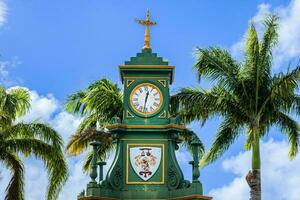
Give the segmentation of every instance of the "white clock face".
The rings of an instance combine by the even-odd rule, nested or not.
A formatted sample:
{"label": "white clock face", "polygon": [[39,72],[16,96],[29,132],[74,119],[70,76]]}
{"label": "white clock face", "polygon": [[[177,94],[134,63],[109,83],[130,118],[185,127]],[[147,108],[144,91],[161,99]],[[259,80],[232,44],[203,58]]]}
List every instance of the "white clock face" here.
{"label": "white clock face", "polygon": [[162,94],[160,90],[154,85],[149,83],[145,83],[137,86],[132,90],[130,97],[130,102],[133,109],[137,112],[143,114],[150,114],[154,113],[161,107],[162,103]]}

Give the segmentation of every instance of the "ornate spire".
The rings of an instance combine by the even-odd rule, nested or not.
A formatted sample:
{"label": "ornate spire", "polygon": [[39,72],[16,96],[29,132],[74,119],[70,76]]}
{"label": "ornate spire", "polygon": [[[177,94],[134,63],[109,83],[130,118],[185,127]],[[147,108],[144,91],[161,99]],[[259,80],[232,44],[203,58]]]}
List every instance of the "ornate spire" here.
{"label": "ornate spire", "polygon": [[150,20],[150,13],[149,9],[147,9],[146,20],[142,20],[136,19],[136,22],[146,27],[144,38],[144,45],[143,49],[150,49],[150,26],[156,25],[158,23],[151,21]]}

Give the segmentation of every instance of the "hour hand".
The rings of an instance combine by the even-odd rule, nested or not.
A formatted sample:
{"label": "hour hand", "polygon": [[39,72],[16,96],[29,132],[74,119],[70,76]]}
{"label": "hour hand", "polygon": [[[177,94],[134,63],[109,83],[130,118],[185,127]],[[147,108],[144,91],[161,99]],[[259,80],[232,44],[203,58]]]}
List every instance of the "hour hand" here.
{"label": "hour hand", "polygon": [[148,99],[149,93],[148,91],[146,94],[144,106],[143,110],[145,113],[146,109],[146,104]]}

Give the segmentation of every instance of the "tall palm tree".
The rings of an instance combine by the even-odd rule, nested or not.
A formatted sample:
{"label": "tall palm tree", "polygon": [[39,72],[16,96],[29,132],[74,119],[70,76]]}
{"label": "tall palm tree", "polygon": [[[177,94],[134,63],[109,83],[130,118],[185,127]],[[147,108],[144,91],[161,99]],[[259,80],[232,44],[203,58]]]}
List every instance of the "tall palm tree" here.
{"label": "tall palm tree", "polygon": [[59,134],[48,125],[36,122],[28,123],[16,122],[17,118],[22,116],[27,113],[30,108],[30,95],[27,89],[21,88],[14,88],[7,90],[0,86],[0,163],[4,164],[12,173],[12,177],[6,189],[6,193],[5,200],[24,200],[24,165],[18,154],[22,154],[28,156],[32,155],[44,161],[46,167],[49,175],[49,181],[47,197],[48,200],[52,200],[56,199],[62,186],[66,180],[68,175],[67,164],[64,158],[63,151],[63,142]]}
{"label": "tall palm tree", "polygon": [[[68,97],[66,104],[66,111],[83,116],[83,120],[76,131],[71,137],[67,145],[67,150],[69,154],[75,156],[85,151],[89,147],[89,143],[95,140],[103,142],[98,152],[98,158],[103,160],[114,147],[113,139],[112,139],[110,131],[106,130],[106,126],[111,123],[111,119],[118,116],[122,121],[123,115],[123,95],[122,91],[118,86],[107,79],[102,79],[97,81],[96,81],[84,89],[76,92]],[[181,134],[181,138],[184,140],[184,144],[188,150],[191,150],[191,142],[196,140],[201,143],[199,156],[202,156],[204,152],[204,146],[196,134],[193,131],[187,130]],[[92,159],[92,151],[90,150],[87,154],[83,167],[86,172],[89,168],[91,159]]]}
{"label": "tall palm tree", "polygon": [[244,59],[240,61],[235,60],[227,50],[219,48],[199,48],[197,51],[197,61],[194,67],[197,72],[199,79],[204,77],[212,80],[212,87],[208,89],[185,88],[172,98],[173,104],[179,105],[180,112],[188,121],[199,120],[204,120],[214,116],[222,116],[224,120],[218,129],[212,146],[200,164],[206,165],[214,161],[222,155],[236,139],[243,133],[246,135],[245,150],[252,150],[252,169],[248,174],[246,178],[251,190],[250,195],[251,200],[261,200],[261,179],[260,172],[261,168],[260,147],[260,139],[264,137],[268,132],[271,126],[277,126],[288,138],[290,146],[289,157],[294,158],[298,152],[300,139],[299,124],[290,115],[300,115],[300,96],[296,93],[299,88],[300,76],[300,68],[298,65],[294,70],[289,70],[285,73],[273,74],[271,69],[272,65],[272,52],[277,43],[278,37],[278,17],[273,14],[267,16],[264,21],[265,30],[260,40],[254,25],[250,23],[246,39],[245,46]]}

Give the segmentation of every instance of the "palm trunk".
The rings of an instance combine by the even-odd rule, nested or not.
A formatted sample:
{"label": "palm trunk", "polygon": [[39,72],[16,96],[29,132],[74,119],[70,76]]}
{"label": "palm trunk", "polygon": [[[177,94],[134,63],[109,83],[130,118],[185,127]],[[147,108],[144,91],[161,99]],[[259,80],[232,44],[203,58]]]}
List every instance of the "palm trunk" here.
{"label": "palm trunk", "polygon": [[261,200],[261,181],[260,162],[260,156],[259,139],[257,136],[254,142],[253,141],[252,150],[252,170],[250,171],[249,172],[246,177],[247,182],[250,188],[250,200]]}

